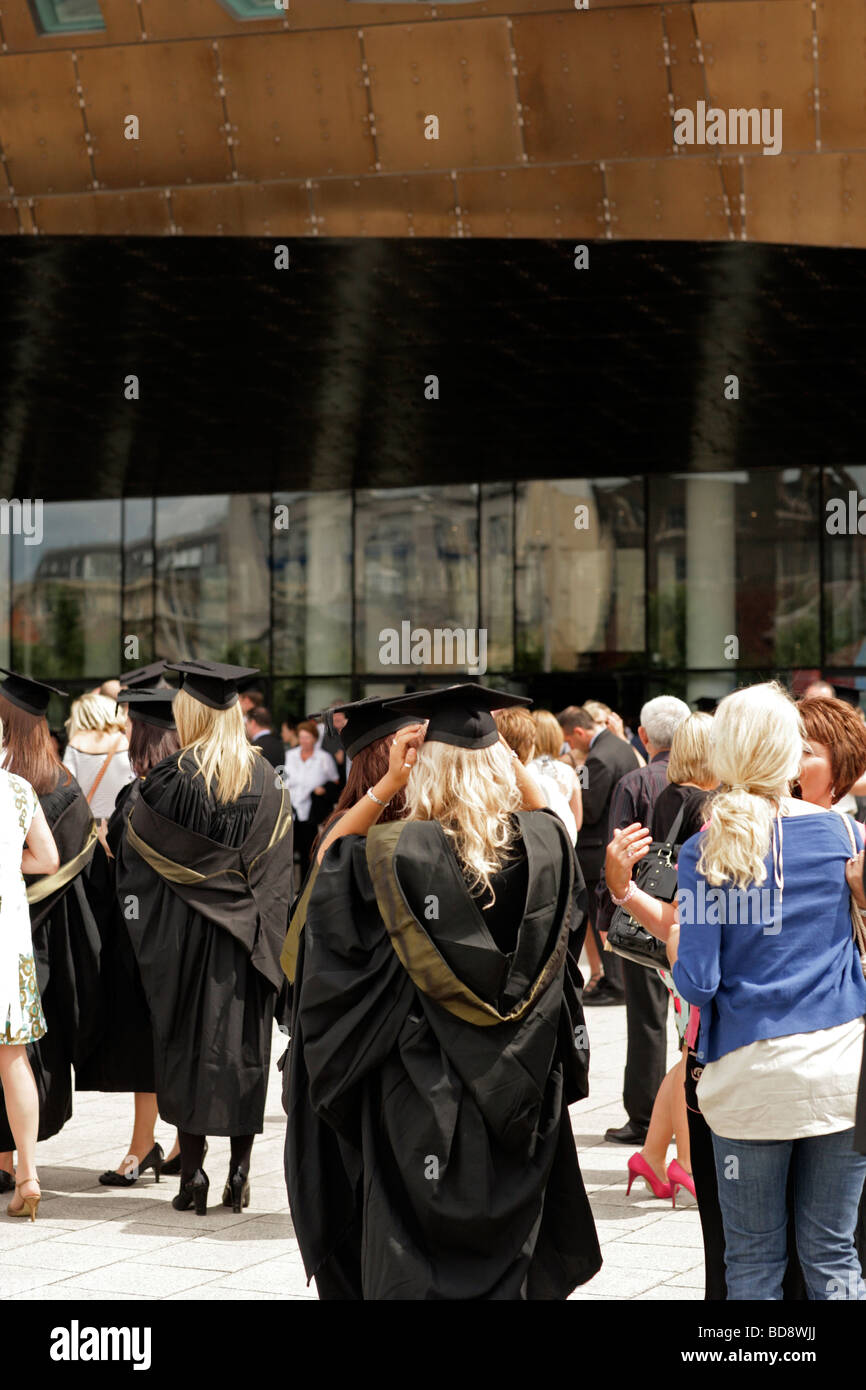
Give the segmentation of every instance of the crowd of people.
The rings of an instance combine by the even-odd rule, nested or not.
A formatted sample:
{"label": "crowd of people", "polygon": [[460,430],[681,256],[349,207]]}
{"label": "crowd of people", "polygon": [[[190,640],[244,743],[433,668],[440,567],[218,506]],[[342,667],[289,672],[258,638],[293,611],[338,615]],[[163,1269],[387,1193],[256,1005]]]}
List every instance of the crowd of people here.
{"label": "crowd of people", "polygon": [[[75,699],[60,741],[45,718],[54,687],[10,671],[0,686],[0,1009],[0,1190],[12,1192],[6,1214],[36,1219],[40,1196],[35,1150],[70,1119],[74,1088],[132,1094],[129,1151],[98,1179],[107,1188],[177,1174],[176,1210],[208,1210],[207,1138],[229,1137],[231,1156],[221,1201],[238,1213],[249,1204],[252,1147],[263,1126],[274,1019],[291,1039],[281,1060],[288,1200],[305,1267],[323,1299],[563,1299],[600,1269],[601,1255],[568,1110],[589,1093],[591,1008],[624,1007],[627,1041],[622,1124],[604,1138],[633,1149],[623,1169],[660,1201],[688,1190],[697,1201],[704,1241],[707,1299],[865,1298],[866,1087],[861,1083],[866,1003],[866,899],[863,886],[866,720],[822,682],[797,701],[777,682],[745,687],[698,713],[672,694],[648,700],[633,731],[600,701],[553,712],[474,682],[339,705],[276,729],[252,669],[205,661],[156,662]],[[177,1135],[167,1155],[154,1135],[160,1116]],[[669,1014],[673,1016],[681,1057],[667,1068]],[[644,946],[624,948],[622,926]]]}

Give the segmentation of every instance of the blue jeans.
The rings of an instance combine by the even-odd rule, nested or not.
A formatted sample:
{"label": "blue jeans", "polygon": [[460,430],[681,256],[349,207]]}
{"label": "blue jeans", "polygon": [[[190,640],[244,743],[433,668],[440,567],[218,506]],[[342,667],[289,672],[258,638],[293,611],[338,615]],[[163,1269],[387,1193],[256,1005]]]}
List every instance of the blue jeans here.
{"label": "blue jeans", "polygon": [[726,1275],[729,1300],[782,1300],[782,1282],[787,1263],[787,1212],[786,1193],[789,1165],[794,1165],[794,1212],[797,1247],[810,1301],[849,1299],[866,1302],[866,1291],[853,1237],[866,1170],[866,1157],[853,1150],[853,1128],[836,1133],[795,1140],[765,1141],[734,1140],[712,1135],[726,1246]]}

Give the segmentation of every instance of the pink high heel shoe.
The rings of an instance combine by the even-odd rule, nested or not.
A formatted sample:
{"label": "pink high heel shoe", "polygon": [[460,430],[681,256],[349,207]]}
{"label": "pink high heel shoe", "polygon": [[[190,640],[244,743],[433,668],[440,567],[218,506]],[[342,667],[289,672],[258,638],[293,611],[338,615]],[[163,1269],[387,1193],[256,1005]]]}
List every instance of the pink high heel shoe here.
{"label": "pink high heel shoe", "polygon": [[632,1155],[628,1160],[629,1180],[627,1191],[628,1196],[635,1178],[640,1177],[644,1179],[651,1189],[655,1197],[664,1199],[672,1195],[671,1182],[662,1182],[639,1152]]}
{"label": "pink high heel shoe", "polygon": [[682,1166],[675,1158],[667,1167],[667,1176],[671,1191],[672,1199],[672,1205],[675,1209],[677,1188],[681,1186],[685,1188],[696,1198],[696,1194],[693,1177]]}

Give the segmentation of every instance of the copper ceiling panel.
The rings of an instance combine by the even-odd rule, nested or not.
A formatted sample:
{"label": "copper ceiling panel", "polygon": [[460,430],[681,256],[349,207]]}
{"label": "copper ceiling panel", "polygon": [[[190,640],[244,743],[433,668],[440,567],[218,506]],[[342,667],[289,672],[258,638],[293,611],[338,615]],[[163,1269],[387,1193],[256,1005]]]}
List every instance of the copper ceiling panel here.
{"label": "copper ceiling panel", "polygon": [[546,168],[527,168],[504,171],[478,171],[458,174],[458,191],[461,218],[465,231],[473,236],[554,238],[569,236],[595,238],[604,236],[604,218],[602,204],[604,193],[602,175],[598,166],[588,164],[574,167]]}
{"label": "copper ceiling panel", "polygon": [[34,198],[32,212],[34,224],[40,234],[51,235],[148,236],[168,234],[170,230],[170,219],[167,201],[163,192],[154,190],[120,193]]}
{"label": "copper ceiling panel", "polygon": [[[218,89],[216,53],[209,41],[178,44],[159,44],[88,51],[79,55],[78,65],[86,103],[85,113],[94,146],[94,164],[101,187],[118,188],[191,182],[215,182],[231,176],[231,160],[223,126],[224,116]],[[128,115],[137,115],[140,125],[139,139],[125,139],[124,122]]]}
{"label": "copper ceiling panel", "polygon": [[588,12],[515,19],[513,29],[526,126],[525,139],[530,159],[541,161],[665,155],[672,149],[672,135],[660,8],[636,10]]}
{"label": "copper ceiling panel", "polygon": [[221,40],[219,46],[239,178],[267,179],[367,172],[375,168],[374,144],[367,123],[368,105],[361,67],[361,50],[356,29]]}
{"label": "copper ceiling panel", "polygon": [[748,238],[753,241],[809,243],[815,245],[866,247],[866,154],[830,154],[772,158],[754,157],[744,162]]}
{"label": "copper ceiling panel", "polygon": [[731,229],[725,208],[724,189],[717,160],[708,158],[685,160],[677,155],[660,161],[632,162],[607,166],[607,189],[610,202],[612,236],[618,239],[712,240],[729,239]]}
{"label": "copper ceiling panel", "polygon": [[190,236],[208,236],[212,235],[265,237],[272,236],[298,237],[310,234],[311,220],[307,190],[304,183],[259,184],[244,183],[172,190],[171,196],[174,219],[179,233]]}
{"label": "copper ceiling panel", "polygon": [[[274,9],[274,18],[239,20],[217,0],[140,0],[143,25],[147,38],[160,40],[240,33],[278,32],[285,27],[290,14]],[[292,9],[296,0],[291,0]],[[128,5],[132,0],[124,0]]]}
{"label": "copper ceiling panel", "polygon": [[6,157],[7,174],[16,193],[85,191],[92,185],[92,172],[86,146],[84,124],[76,90],[74,65],[69,53],[8,56],[0,59],[0,145]]}
{"label": "copper ceiling panel", "polygon": [[[782,108],[782,154],[814,149],[816,134],[813,101],[812,15],[808,0],[739,0],[739,4],[695,3],[693,7],[704,54],[709,97],[716,108]],[[728,152],[754,154],[754,146],[731,145],[715,147]]]}
{"label": "copper ceiling panel", "polygon": [[[670,83],[672,98],[672,111],[681,108],[695,109],[697,101],[707,99],[704,64],[701,60],[700,51],[691,5],[665,5],[663,12],[663,21],[670,59]],[[689,147],[682,146],[680,152],[689,153]],[[673,121],[671,127],[671,145],[673,149]],[[702,154],[707,155],[704,147]]]}
{"label": "copper ceiling panel", "polygon": [[[522,146],[507,19],[452,20],[431,25],[374,27],[364,30],[364,48],[370,71],[372,101],[379,158],[382,170],[405,171],[509,164],[522,161]],[[439,121],[439,139],[425,139],[425,116],[436,115]]]}
{"label": "copper ceiling panel", "polygon": [[728,212],[735,239],[742,239],[744,231],[744,213],[743,167],[740,158],[721,159],[721,172],[723,184],[728,201]]}
{"label": "copper ceiling panel", "polygon": [[866,143],[866,80],[864,76],[864,56],[866,52],[866,6],[862,0],[832,0],[832,3],[818,4],[817,25],[819,40],[820,129],[822,149],[834,148],[839,149],[863,148]]}
{"label": "copper ceiling panel", "polygon": [[313,198],[319,235],[330,237],[373,236],[384,237],[452,237],[458,234],[454,182],[448,174],[437,173],[429,175],[393,175],[354,180],[328,180],[313,184]]}
{"label": "copper ceiling panel", "polygon": [[15,204],[11,201],[0,201],[0,235],[20,235],[20,225],[18,213]]}

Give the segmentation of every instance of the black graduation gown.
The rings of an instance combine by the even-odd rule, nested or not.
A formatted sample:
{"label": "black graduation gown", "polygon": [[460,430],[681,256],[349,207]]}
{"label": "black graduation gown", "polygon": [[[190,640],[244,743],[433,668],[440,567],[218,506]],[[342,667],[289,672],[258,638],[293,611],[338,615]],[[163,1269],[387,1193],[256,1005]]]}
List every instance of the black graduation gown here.
{"label": "black graduation gown", "polygon": [[602,1256],[581,1175],[567,1105],[587,1095],[588,1048],[579,993],[581,980],[567,952],[568,939],[585,912],[585,890],[568,838],[556,816],[541,810],[517,815],[528,864],[526,897],[514,906],[520,923],[512,952],[499,950],[470,894],[446,837],[437,822],[399,822],[336,841],[322,861],[306,906],[296,965],[292,1038],[287,1065],[287,1181],[292,1217],[308,1276],[316,1278],[320,1297],[380,1299],[562,1299],[599,1270]]}
{"label": "black graduation gown", "polygon": [[[44,1037],[26,1048],[38,1089],[40,1110],[38,1138],[40,1142],[58,1133],[72,1114],[72,1067],[82,1067],[100,1044],[102,1026],[99,983],[100,938],[84,881],[96,844],[95,827],[88,803],[76,779],[59,770],[56,788],[38,798],[60,855],[60,869],[52,876],[26,876],[37,979],[47,1031]],[[15,1147],[4,1104],[0,1098],[0,1150],[7,1151]],[[76,872],[65,882],[70,868]],[[46,886],[54,889],[43,896]]]}
{"label": "black graduation gown", "polygon": [[141,781],[137,779],[120,790],[113,813],[107,824],[107,840],[114,860],[109,859],[100,844],[97,848],[88,874],[88,894],[93,905],[101,939],[100,976],[100,1006],[103,1023],[101,1043],[82,1067],[76,1070],[75,1085],[78,1091],[130,1092],[154,1092],[156,1088],[153,1033],[148,1005],[126,923],[117,898],[115,879],[115,861],[127,818],[139,795]]}
{"label": "black graduation gown", "polygon": [[287,789],[278,789],[266,759],[256,759],[251,790],[230,804],[209,795],[190,755],[172,754],[145,778],[118,846],[116,885],[153,1023],[157,1097],[161,1118],[188,1133],[230,1136],[262,1132],[274,1005],[282,980],[278,957],[285,935],[292,875],[291,809]]}

